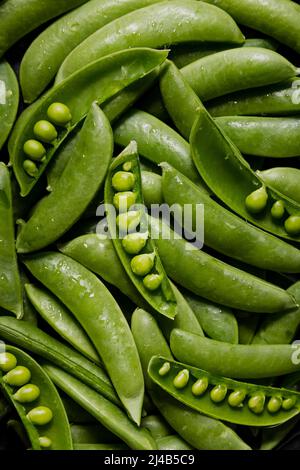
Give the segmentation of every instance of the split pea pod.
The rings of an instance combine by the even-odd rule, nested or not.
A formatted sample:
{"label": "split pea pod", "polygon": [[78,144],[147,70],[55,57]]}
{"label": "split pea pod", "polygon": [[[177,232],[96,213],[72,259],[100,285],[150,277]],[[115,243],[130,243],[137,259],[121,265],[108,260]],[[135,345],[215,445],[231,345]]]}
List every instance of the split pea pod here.
{"label": "split pea pod", "polygon": [[14,72],[10,66],[6,61],[1,61],[0,64],[0,123],[1,127],[0,142],[0,150],[5,142],[13,126],[16,116],[18,108],[19,100],[19,88],[17,79]]}
{"label": "split pea pod", "polygon": [[[300,170],[296,168],[282,167],[277,167],[258,172],[259,175],[265,183],[275,188],[275,189],[291,199],[299,203],[300,205]],[[287,145],[289,144],[288,139],[285,144]]]}
{"label": "split pea pod", "polygon": [[[31,273],[55,295],[59,298],[74,315],[87,333],[99,354],[104,364],[121,401],[127,410],[134,422],[140,422],[144,391],[144,385],[140,362],[134,341],[126,320],[118,304],[104,285],[94,274],[74,260],[60,253],[48,252],[26,258],[24,262]],[[130,375],[130,381],[126,380]]]}

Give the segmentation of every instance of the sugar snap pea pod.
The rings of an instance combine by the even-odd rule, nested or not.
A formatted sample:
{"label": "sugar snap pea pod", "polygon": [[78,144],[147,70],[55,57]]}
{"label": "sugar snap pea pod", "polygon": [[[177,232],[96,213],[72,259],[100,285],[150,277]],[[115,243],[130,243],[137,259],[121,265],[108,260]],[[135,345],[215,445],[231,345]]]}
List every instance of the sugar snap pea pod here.
{"label": "sugar snap pea pod", "polygon": [[23,315],[23,311],[22,292],[15,248],[15,239],[12,200],[12,194],[9,170],[4,163],[0,162],[0,238],[1,242],[0,257],[0,307],[12,312],[20,319]]}
{"label": "sugar snap pea pod", "polygon": [[186,450],[193,450],[193,447],[192,447],[177,435],[170,435],[157,439],[158,450],[177,450],[181,451]]}
{"label": "sugar snap pea pod", "polygon": [[199,42],[206,41],[235,43],[240,44],[244,42],[244,37],[233,20],[221,10],[192,0],[187,0],[183,3],[179,0],[172,0],[159,3],[137,10],[113,21],[91,35],[73,50],[67,57],[61,66],[56,77],[56,82],[59,82],[86,64],[110,53],[129,47],[149,47],[158,48],[163,46],[185,42]]}
{"label": "sugar snap pea pod", "polygon": [[300,123],[300,119],[293,117],[264,117],[242,116],[226,116],[216,118],[217,123],[240,150],[244,154],[264,157],[281,158],[286,158],[299,156],[300,152],[300,141],[299,137]]}
{"label": "sugar snap pea pod", "polygon": [[157,248],[168,275],[176,282],[195,294],[222,305],[243,310],[261,313],[274,313],[296,308],[297,304],[291,295],[285,291],[259,278],[225,263],[205,253],[183,239],[179,235],[174,233],[166,223],[160,223],[158,219],[151,218],[151,233],[156,242]]}
{"label": "sugar snap pea pod", "polygon": [[16,116],[18,108],[19,100],[19,88],[17,79],[13,70],[10,66],[6,61],[1,61],[0,64],[0,122],[1,126],[0,143],[0,150],[5,142],[13,126]]}
{"label": "sugar snap pea pod", "polygon": [[[24,196],[28,194],[36,183],[57,150],[70,133],[86,116],[94,100],[100,105],[132,83],[145,76],[163,63],[167,55],[167,51],[158,51],[139,48],[118,52],[88,65],[62,83],[52,88],[42,97],[23,112],[17,122],[9,142],[10,159],[16,176],[21,188],[21,194]],[[42,121],[44,126],[47,119],[58,125],[57,129],[47,120],[47,127],[52,129],[51,136],[47,135],[52,142],[43,144],[34,138],[33,128]],[[37,159],[37,164],[26,157],[25,150],[30,158]],[[43,135],[38,127],[38,136]]]}
{"label": "sugar snap pea pod", "polygon": [[28,284],[25,286],[26,292],[30,300],[44,320],[64,339],[82,354],[95,363],[101,363],[99,356],[85,332],[62,303],[57,300],[51,293],[43,289],[32,284]]}
{"label": "sugar snap pea pod", "polygon": [[[177,304],[173,290],[160,259],[155,245],[149,236],[149,231],[147,215],[144,211],[144,202],[142,192],[141,175],[136,143],[133,141],[111,164],[105,184],[105,201],[108,225],[116,252],[130,279],[143,297],[156,311],[165,316],[172,319],[176,316]],[[130,213],[136,218],[137,222],[134,227],[130,228]]]}
{"label": "sugar snap pea pod", "polygon": [[92,387],[99,393],[106,397],[113,402],[119,405],[120,403],[115,393],[108,377],[102,368],[91,362],[76,351],[57,340],[31,324],[8,317],[0,317],[0,334],[1,338],[29,351],[52,362],[75,376],[84,383]]}
{"label": "sugar snap pea pod", "polygon": [[159,415],[149,415],[142,419],[141,424],[142,427],[144,427],[149,430],[151,434],[155,440],[165,437],[170,436],[168,435],[172,434],[172,429],[164,419]]}
{"label": "sugar snap pea pod", "polygon": [[[100,442],[105,443],[114,443],[118,440],[115,435],[102,425],[96,421],[92,424],[71,424],[70,428],[71,428],[72,439],[74,443],[79,444],[95,444]],[[76,402],[73,402],[78,406]]]}
{"label": "sugar snap pea pod", "polygon": [[[169,165],[163,163],[162,189],[165,202],[170,206],[177,203],[183,210],[186,204],[192,204],[191,220],[194,231],[197,223],[197,204],[203,204],[205,208],[205,214],[204,237],[206,245],[228,256],[260,268],[282,272],[300,272],[300,251],[287,243],[249,224],[220,205],[198,186],[193,183]],[[220,231],[219,224],[222,219],[222,228]],[[176,212],[175,217],[182,219]],[[244,243],[239,243],[241,236]]]}
{"label": "sugar snap pea pod", "polygon": [[[276,167],[270,169],[259,172],[259,175],[265,183],[273,187],[281,193],[294,200],[300,204],[300,170],[296,168],[282,167]],[[288,139],[285,144],[287,145],[289,144]]]}
{"label": "sugar snap pea pod", "polygon": [[[287,389],[267,387],[237,381],[213,375],[201,369],[194,368],[178,362],[174,362],[159,356],[154,356],[151,360],[148,367],[148,374],[155,383],[166,392],[185,405],[209,416],[229,422],[252,426],[268,426],[280,424],[289,420],[299,413],[300,399],[300,394]],[[258,396],[264,397],[264,405],[258,414],[250,399]],[[287,399],[294,401],[294,406],[287,410],[283,406]],[[166,363],[170,366],[169,372],[161,374]]]}
{"label": "sugar snap pea pod", "polygon": [[29,437],[33,449],[38,450],[45,448],[52,450],[71,450],[73,446],[69,424],[63,404],[55,387],[47,374],[38,363],[34,360],[26,353],[17,348],[10,346],[6,346],[5,351],[0,353],[0,385],[6,395],[15,408]]}
{"label": "sugar snap pea pod", "polygon": [[25,102],[31,102],[35,100],[53,79],[61,64],[69,53],[79,44],[90,35],[108,23],[121,16],[139,8],[158,2],[160,0],[91,0],[78,8],[65,15],[53,23],[38,36],[28,48],[22,60],[20,68],[20,78],[23,95]]}
{"label": "sugar snap pea pod", "polygon": [[300,364],[293,360],[295,351],[292,345],[234,345],[220,342],[198,336],[178,329],[173,329],[171,336],[171,348],[176,358],[180,361],[203,369],[220,376],[244,379],[251,379],[273,377],[287,374],[300,370]]}
{"label": "sugar snap pea pod", "polygon": [[126,415],[122,410],[105,398],[75,378],[64,371],[50,364],[46,363],[43,367],[56,385],[66,393],[75,401],[86,410],[110,431],[117,436],[128,445],[131,449],[142,450],[153,450],[157,448],[154,440],[146,429],[138,428]]}
{"label": "sugar snap pea pod", "polygon": [[219,52],[200,59],[182,68],[181,71],[184,77],[203,102],[230,93],[243,89],[255,88],[261,86],[269,85],[277,83],[293,78],[297,73],[298,69],[282,56],[276,52],[267,49],[256,47],[248,47],[231,49]]}
{"label": "sugar snap pea pod", "polygon": [[159,204],[157,205],[163,204],[163,197],[162,190],[161,179],[160,175],[158,175],[152,172],[141,170],[142,184],[142,188],[145,205],[149,207],[153,204]]}
{"label": "sugar snap pea pod", "polygon": [[23,224],[17,239],[17,249],[21,254],[39,250],[53,243],[65,233],[80,217],[98,192],[105,178],[113,153],[113,137],[109,122],[99,107],[94,103],[86,118],[77,140],[71,156],[61,176],[57,181],[50,195],[46,197],[40,202],[27,222]]}
{"label": "sugar snap pea pod", "polygon": [[[129,326],[118,304],[105,286],[94,274],[74,260],[60,253],[49,252],[26,258],[24,262],[31,273],[55,295],[59,298],[74,315],[86,332],[93,343],[103,362],[121,401],[134,421],[139,424],[143,400],[144,386],[139,358]],[[130,375],[130,381],[126,380]]]}

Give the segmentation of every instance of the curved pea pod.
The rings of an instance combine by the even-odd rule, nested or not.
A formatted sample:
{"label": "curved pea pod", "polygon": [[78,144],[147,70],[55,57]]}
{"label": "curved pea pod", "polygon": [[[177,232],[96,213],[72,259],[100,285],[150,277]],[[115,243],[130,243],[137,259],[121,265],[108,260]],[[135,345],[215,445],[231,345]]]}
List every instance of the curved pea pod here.
{"label": "curved pea pod", "polygon": [[9,170],[4,163],[0,162],[0,238],[1,242],[0,257],[0,307],[12,312],[20,319],[23,315],[23,307],[21,283],[18,268],[15,246],[15,239],[12,200],[12,194]]}
{"label": "curved pea pod", "polygon": [[124,441],[131,449],[142,450],[152,450],[156,449],[155,441],[147,430],[140,428],[128,418],[122,410],[108,400],[97,393],[95,391],[62,370],[50,364],[46,363],[43,367],[49,375],[53,382],[76,402],[93,416],[110,431]]}
{"label": "curved pea pod", "polygon": [[221,10],[192,0],[187,0],[183,3],[179,0],[173,0],[152,5],[128,14],[111,22],[91,35],[69,54],[58,71],[56,82],[61,81],[84,65],[108,54],[129,47],[148,47],[159,48],[163,46],[185,42],[200,42],[204,41],[236,43],[240,44],[244,42],[244,37],[233,20]]}
{"label": "curved pea pod", "polygon": [[[215,376],[203,370],[195,368],[157,356],[151,359],[148,368],[148,373],[151,379],[162,389],[177,400],[187,406],[197,411],[221,420],[237,424],[252,426],[273,426],[286,422],[299,413],[300,399],[300,394],[286,389],[267,387],[237,381],[226,378]],[[266,403],[262,412],[257,414],[250,409],[248,405],[250,398],[259,394],[265,397]],[[295,400],[295,404],[290,410],[286,410],[281,407],[275,412],[269,411],[268,404],[271,408],[273,398],[278,398],[283,402],[287,399]],[[184,388],[176,387],[176,380],[184,369],[188,372],[188,380]],[[224,397],[222,396],[220,401],[214,401],[213,390],[222,386],[226,392]],[[164,375],[160,374],[161,369],[166,362],[171,365],[168,373]],[[207,387],[205,391],[204,382]]]}
{"label": "curved pea pod", "polygon": [[159,204],[157,205],[163,204],[164,201],[163,198],[161,180],[161,176],[152,172],[141,170],[142,185],[142,189],[144,201],[146,206],[150,208],[152,204]]}
{"label": "curved pea pod", "polygon": [[[55,295],[59,298],[74,315],[86,332],[93,343],[103,362],[121,401],[134,421],[140,422],[144,390],[144,385],[140,362],[134,341],[126,320],[120,308],[108,290],[94,274],[74,260],[60,253],[48,252],[27,258],[23,261],[31,273]],[[130,375],[130,381],[126,380]]]}
{"label": "curved pea pod", "polygon": [[16,116],[18,108],[19,102],[19,88],[17,79],[13,70],[10,66],[6,61],[1,61],[0,64],[0,122],[1,126],[0,143],[0,150],[5,142],[13,126]]}
{"label": "curved pea pod", "polygon": [[[277,167],[258,172],[261,179],[268,185],[269,185],[284,195],[300,204],[300,170],[296,168],[282,167]],[[288,139],[285,144],[287,145],[289,144]]]}
{"label": "curved pea pod", "polygon": [[[6,376],[0,367],[0,385],[6,395],[15,408],[20,418],[29,438],[32,448],[36,450],[40,450],[45,447],[43,438],[47,440],[47,447],[51,450],[71,450],[73,447],[69,423],[67,417],[63,404],[55,387],[47,374],[38,363],[27,354],[19,349],[11,346],[6,346],[5,352],[13,355],[17,362],[17,366],[26,367],[30,372],[30,384],[25,385],[21,388],[11,385],[5,381]],[[41,426],[32,422],[29,417],[31,413],[40,407],[46,407],[52,415],[52,419]],[[27,391],[30,387],[29,395]],[[10,372],[15,371],[12,368]],[[32,390],[34,385],[34,393]]]}
{"label": "curved pea pod", "polygon": [[[130,279],[146,301],[159,313],[173,319],[176,315],[177,303],[172,287],[168,279],[154,243],[149,234],[149,226],[147,217],[144,211],[144,202],[142,192],[141,175],[136,143],[132,142],[112,164],[107,177],[105,187],[105,201],[108,225],[115,249]],[[129,217],[130,213],[138,215],[137,225],[131,230],[129,223],[123,228],[121,217]],[[125,202],[125,207],[117,206],[115,201],[116,195],[131,194],[133,198],[129,203]],[[120,186],[117,180],[122,176],[131,179],[129,191]],[[158,279],[158,284],[153,286],[152,279]],[[148,278],[152,280],[150,284],[146,283]],[[140,266],[133,265],[136,260]],[[128,237],[138,236],[135,240]],[[151,264],[145,266],[149,259]],[[134,246],[137,240],[139,247]],[[123,170],[128,166],[130,170]]]}
{"label": "curved pea pod", "polygon": [[182,330],[174,329],[171,335],[171,348],[176,358],[182,362],[208,371],[213,374],[228,377],[244,379],[254,379],[279,376],[295,372],[300,370],[300,364],[294,359],[297,354],[297,350],[291,345],[233,345],[212,340]]}
{"label": "curved pea pod", "polygon": [[158,450],[177,450],[181,451],[186,450],[193,450],[193,447],[192,447],[177,435],[170,435],[157,439]]}
{"label": "curved pea pod", "polygon": [[241,48],[231,49],[219,52],[200,59],[182,68],[181,72],[189,84],[202,101],[206,101],[230,93],[243,89],[247,89],[274,84],[293,78],[297,73],[297,69],[286,59],[276,52],[267,49],[256,47],[247,47]]}
{"label": "curved pea pod", "polygon": [[[207,194],[199,185],[195,185],[183,175],[170,166],[163,163],[162,189],[165,202],[170,206],[177,203],[184,212],[185,205],[192,205],[190,218],[186,217],[184,219],[175,211],[175,217],[181,225],[183,220],[184,228],[189,223],[194,231],[197,227],[197,215],[198,205],[204,205],[205,211],[204,238],[205,244],[213,249],[230,257],[260,268],[282,272],[300,272],[300,251],[287,243],[251,225],[239,217],[227,210]],[[218,226],[222,219],[222,227]],[[241,236],[244,241],[240,243]]]}
{"label": "curved pea pod", "polygon": [[48,360],[74,375],[80,380],[93,388],[99,393],[106,397],[113,402],[119,405],[120,403],[116,394],[107,375],[102,368],[91,362],[76,351],[52,337],[35,326],[25,322],[8,317],[0,317],[0,334],[1,338]]}
{"label": "curved pea pod", "polygon": [[[47,166],[54,154],[70,133],[86,116],[91,106],[95,101],[100,105],[137,80],[145,76],[163,63],[168,53],[164,51],[158,51],[138,48],[118,52],[94,62],[83,68],[62,83],[52,88],[42,97],[23,112],[17,122],[9,142],[10,159],[17,179],[21,188],[21,193],[24,197],[30,192]],[[23,165],[25,159],[24,144],[33,137],[33,128],[38,121],[47,119],[47,113],[52,103],[62,103],[68,107],[71,119],[66,126],[62,126],[57,129],[57,138],[45,147],[46,153],[38,164],[38,170],[35,175],[31,176],[25,172]]]}
{"label": "curved pea pod", "polygon": [[61,176],[56,182],[51,194],[42,199],[27,222],[22,226],[17,239],[17,249],[21,254],[39,250],[53,243],[65,233],[80,217],[98,192],[105,178],[113,153],[113,137],[109,122],[104,114],[97,105],[93,104],[85,120],[83,127],[79,134],[71,156]]}
{"label": "curved pea pod", "polygon": [[69,53],[78,45],[90,35],[108,23],[132,11],[146,6],[150,4],[156,3],[160,0],[101,0],[93,0],[87,2],[83,5],[60,18],[39,34],[31,44],[23,57],[20,68],[20,78],[23,95],[25,101],[30,103],[36,99],[53,79],[61,64]]}
{"label": "curved pea pod", "polygon": [[286,158],[299,156],[300,152],[300,140],[299,136],[300,126],[300,119],[293,117],[264,117],[242,116],[225,116],[216,118],[217,123],[243,154],[263,157],[280,158]]}
{"label": "curved pea pod", "polygon": [[142,427],[144,427],[149,430],[151,434],[155,440],[160,439],[164,437],[166,437],[172,434],[172,429],[164,419],[159,415],[149,415],[142,419],[141,424]]}

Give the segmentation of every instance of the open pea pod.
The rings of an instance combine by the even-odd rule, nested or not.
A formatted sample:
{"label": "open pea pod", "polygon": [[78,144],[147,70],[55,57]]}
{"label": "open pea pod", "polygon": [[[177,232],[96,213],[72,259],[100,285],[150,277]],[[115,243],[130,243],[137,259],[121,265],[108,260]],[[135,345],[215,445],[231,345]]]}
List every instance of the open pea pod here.
{"label": "open pea pod", "polygon": [[132,282],[148,303],[161,314],[171,318],[175,318],[177,305],[175,294],[162,264],[153,240],[149,237],[149,223],[144,208],[144,201],[142,191],[141,173],[136,142],[132,141],[129,145],[111,165],[106,181],[105,190],[105,200],[109,230],[118,256]]}
{"label": "open pea pod", "polygon": [[282,389],[241,382],[213,375],[208,372],[158,356],[154,356],[149,363],[148,372],[151,379],[171,396],[188,406],[206,415],[229,422],[249,426],[274,426],[287,421],[299,413],[300,405],[300,394],[286,389]]}
{"label": "open pea pod", "polygon": [[7,138],[14,123],[16,116],[18,108],[19,100],[19,88],[17,79],[14,72],[10,66],[6,61],[0,62],[0,124],[1,128],[0,139],[0,150]]}
{"label": "open pea pod", "polygon": [[169,52],[138,48],[114,53],[88,65],[54,87],[36,102],[22,113],[17,123],[9,143],[10,160],[21,189],[21,195],[26,196],[32,189],[46,168],[49,162],[57,150],[70,133],[86,116],[94,100],[100,105],[137,80],[142,78],[162,64]]}
{"label": "open pea pod", "polygon": [[63,404],[55,387],[45,371],[40,367],[38,363],[20,349],[10,346],[6,346],[4,352],[0,352],[0,386],[3,390],[6,396],[13,405],[17,412],[27,433],[32,449],[39,450],[43,449],[56,450],[71,450],[73,447],[70,428],[68,420]]}

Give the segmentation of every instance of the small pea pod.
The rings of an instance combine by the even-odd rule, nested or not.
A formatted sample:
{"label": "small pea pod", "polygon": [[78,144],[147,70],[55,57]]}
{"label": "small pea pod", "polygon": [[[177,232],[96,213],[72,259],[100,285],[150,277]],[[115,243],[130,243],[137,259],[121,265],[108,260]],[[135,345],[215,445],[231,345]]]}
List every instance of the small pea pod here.
{"label": "small pea pod", "polygon": [[52,382],[44,370],[40,367],[38,363],[27,354],[16,348],[11,346],[7,346],[4,352],[0,352],[0,385],[3,390],[10,401],[14,406],[20,418],[29,438],[33,449],[39,450],[43,449],[58,450],[71,450],[73,446],[69,424],[66,413],[58,393]]}
{"label": "small pea pod", "polygon": [[1,242],[0,259],[0,307],[12,312],[20,319],[23,315],[23,306],[21,284],[15,248],[15,239],[12,200],[12,194],[9,170],[4,163],[0,162],[0,238]]}
{"label": "small pea pod", "polygon": [[1,126],[0,145],[0,150],[5,142],[13,126],[16,116],[18,108],[19,100],[19,88],[17,79],[14,72],[10,66],[6,61],[1,61],[0,64],[0,122]]}
{"label": "small pea pod", "polygon": [[[258,172],[261,179],[268,185],[269,185],[281,193],[300,204],[300,170],[296,168],[282,167],[277,167]],[[288,139],[285,144],[288,145]]]}

